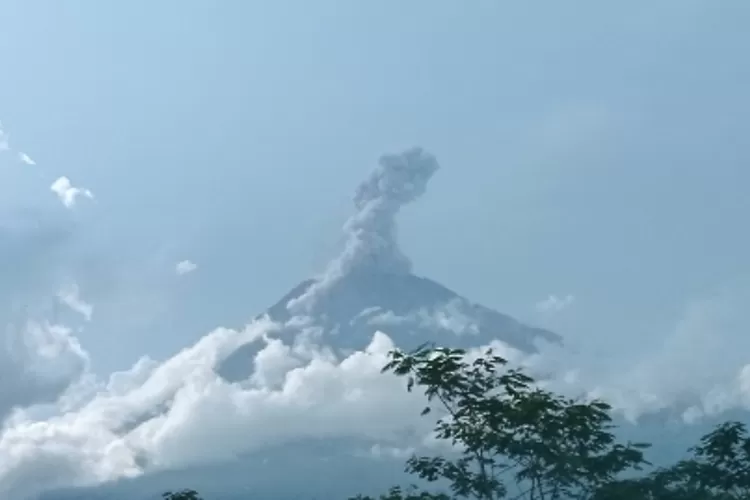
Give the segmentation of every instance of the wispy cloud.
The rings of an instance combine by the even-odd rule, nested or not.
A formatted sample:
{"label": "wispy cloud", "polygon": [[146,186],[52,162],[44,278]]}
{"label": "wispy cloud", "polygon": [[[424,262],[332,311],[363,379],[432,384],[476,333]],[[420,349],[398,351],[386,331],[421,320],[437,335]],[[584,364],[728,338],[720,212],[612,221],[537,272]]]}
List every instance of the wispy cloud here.
{"label": "wispy cloud", "polygon": [[18,160],[27,165],[32,165],[30,166],[36,165],[36,162],[27,154],[23,152],[19,152],[18,155]]}
{"label": "wispy cloud", "polygon": [[7,151],[10,149],[9,140],[8,134],[5,131],[2,122],[0,122],[0,152]]}
{"label": "wispy cloud", "polygon": [[184,260],[177,263],[175,267],[175,271],[177,275],[184,275],[192,272],[196,270],[198,266],[193,262],[189,260]]}
{"label": "wispy cloud", "polygon": [[574,296],[570,294],[563,296],[559,296],[552,294],[545,299],[540,301],[535,304],[535,309],[540,312],[545,313],[552,313],[559,312],[568,308],[573,305],[575,298]]}
{"label": "wispy cloud", "polygon": [[87,321],[91,320],[93,312],[93,306],[85,301],[80,296],[80,291],[77,284],[73,284],[62,289],[58,294],[58,299],[64,304],[74,311],[82,315]]}
{"label": "wispy cloud", "polygon": [[93,200],[93,193],[86,188],[74,187],[66,176],[59,177],[50,187],[50,190],[53,191],[67,208],[72,208],[76,203],[79,197],[82,196]]}
{"label": "wispy cloud", "polygon": [[460,299],[454,299],[448,302],[439,304],[430,309],[422,308],[404,315],[397,315],[390,311],[384,311],[373,310],[365,312],[366,315],[373,314],[368,320],[369,324],[386,329],[390,326],[409,325],[436,330],[447,330],[459,335],[478,335],[480,327],[475,318],[466,310],[470,307]]}

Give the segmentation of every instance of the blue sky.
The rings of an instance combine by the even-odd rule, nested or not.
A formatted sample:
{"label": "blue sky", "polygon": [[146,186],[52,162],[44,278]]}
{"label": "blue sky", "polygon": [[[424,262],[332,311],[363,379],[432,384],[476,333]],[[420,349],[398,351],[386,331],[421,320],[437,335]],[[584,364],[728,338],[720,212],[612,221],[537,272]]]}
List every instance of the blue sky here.
{"label": "blue sky", "polygon": [[[191,2],[37,2],[5,0],[0,21],[0,115],[13,147],[33,157],[36,168],[1,159],[0,212],[6,218],[22,210],[43,214],[51,228],[65,226],[69,236],[41,260],[76,277],[83,295],[96,307],[95,320],[80,336],[100,372],[128,366],[144,352],[162,358],[218,325],[238,325],[273,302],[299,280],[319,270],[336,251],[354,187],[382,153],[417,144],[435,153],[443,167],[424,198],[401,218],[401,241],[419,271],[486,305],[556,329],[578,342],[628,348],[672,328],[690,301],[713,295],[747,276],[748,150],[746,145],[750,67],[744,60],[750,37],[745,30],[748,3],[691,1],[523,5],[489,2]],[[65,211],[47,187],[60,174],[92,190],[97,199]],[[572,306],[557,315],[538,315],[533,305],[550,294],[575,296]],[[175,280],[173,264],[183,258],[198,263],[198,271]]]}
{"label": "blue sky", "polygon": [[[750,407],[748,230],[750,75],[747,1],[569,2],[328,1],[112,2],[4,0],[0,4],[0,150],[0,236],[0,317],[7,340],[0,352],[0,419],[8,417],[0,448],[0,494],[58,485],[52,471],[42,480],[29,471],[49,458],[71,483],[83,484],[145,472],[142,461],[167,467],[267,446],[265,430],[281,425],[295,436],[354,434],[383,437],[402,428],[412,406],[378,370],[391,340],[377,335],[368,350],[334,362],[315,349],[301,354],[280,341],[268,342],[254,359],[259,380],[282,384],[282,389],[232,386],[212,373],[218,358],[274,329],[263,322],[238,329],[304,279],[324,269],[343,243],[342,225],[353,212],[352,195],[382,154],[422,145],[442,164],[423,197],[399,215],[400,244],[416,271],[475,301],[565,336],[566,349],[536,363],[561,362],[568,383],[613,394],[615,405],[653,408],[676,402],[687,389],[700,393],[702,408]],[[145,418],[154,408],[173,404],[165,420]],[[366,388],[373,395],[355,404],[346,395]],[[186,259],[197,267],[182,275],[175,269]],[[217,326],[237,328],[206,335]],[[377,409],[383,419],[365,418]]]}

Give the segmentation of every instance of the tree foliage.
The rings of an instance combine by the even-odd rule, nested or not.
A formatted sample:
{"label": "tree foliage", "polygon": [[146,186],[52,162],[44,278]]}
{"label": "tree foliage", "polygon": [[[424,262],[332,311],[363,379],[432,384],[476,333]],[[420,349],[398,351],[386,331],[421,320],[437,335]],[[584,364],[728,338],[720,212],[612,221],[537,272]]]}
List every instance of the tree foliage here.
{"label": "tree foliage", "polygon": [[199,495],[197,491],[190,489],[185,489],[175,492],[169,491],[162,494],[163,500],[203,500],[203,498]]}
{"label": "tree foliage", "polygon": [[[566,398],[538,387],[532,378],[518,370],[507,368],[507,361],[490,350],[470,363],[464,350],[424,346],[411,353],[394,350],[384,370],[406,378],[408,391],[423,390],[428,402],[422,415],[433,412],[435,403],[444,412],[434,428],[436,437],[451,444],[456,453],[445,456],[413,456],[406,462],[406,471],[430,483],[448,486],[451,495],[421,491],[415,485],[408,489],[393,488],[379,500],[397,500],[462,498],[482,500],[634,500],[720,500],[750,499],[750,441],[742,424],[729,422],[707,436],[692,450],[694,457],[669,468],[662,468],[637,479],[622,479],[624,474],[642,470],[647,464],[642,451],[650,446],[643,443],[617,443],[609,405],[599,400],[584,402]],[[357,500],[373,500],[360,495]]]}
{"label": "tree foliage", "polygon": [[745,425],[739,422],[727,422],[720,425],[701,439],[699,444],[689,450],[692,456],[670,467],[660,468],[645,477],[612,483],[597,499],[610,500],[641,498],[648,500],[745,500],[750,499],[750,438]]}

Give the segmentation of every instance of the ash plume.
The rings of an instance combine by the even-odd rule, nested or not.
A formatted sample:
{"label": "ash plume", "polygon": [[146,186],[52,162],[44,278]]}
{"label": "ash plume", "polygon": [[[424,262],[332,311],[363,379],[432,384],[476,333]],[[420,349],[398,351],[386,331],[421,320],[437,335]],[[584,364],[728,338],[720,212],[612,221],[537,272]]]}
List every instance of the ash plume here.
{"label": "ash plume", "polygon": [[434,156],[419,148],[412,148],[401,153],[381,156],[377,167],[364,182],[359,185],[355,193],[354,200],[356,211],[346,222],[343,229],[346,237],[345,246],[341,254],[331,261],[322,276],[300,296],[290,301],[287,306],[289,310],[297,313],[311,310],[318,297],[343,277],[355,270],[367,270],[388,273],[408,274],[412,267],[411,262],[398,246],[396,216],[403,205],[413,202],[424,193],[428,182],[440,167]]}

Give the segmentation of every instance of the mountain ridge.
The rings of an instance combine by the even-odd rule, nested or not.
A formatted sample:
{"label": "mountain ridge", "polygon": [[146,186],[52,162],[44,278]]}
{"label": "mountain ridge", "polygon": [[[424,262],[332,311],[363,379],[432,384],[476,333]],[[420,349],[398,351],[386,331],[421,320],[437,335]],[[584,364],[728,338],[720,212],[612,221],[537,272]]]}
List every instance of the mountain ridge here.
{"label": "mountain ridge", "polygon": [[[510,316],[473,302],[431,279],[411,274],[364,271],[351,273],[336,282],[305,316],[296,316],[288,307],[289,302],[301,296],[319,281],[315,279],[304,280],[258,317],[266,317],[285,326],[278,335],[282,338],[289,339],[300,334],[302,328],[317,328],[316,340],[339,352],[364,349],[378,330],[387,333],[399,348],[408,350],[429,342],[464,348],[474,347],[499,341],[526,353],[536,353],[540,342],[562,344],[562,338],[549,330],[525,325]],[[218,368],[218,373],[228,381],[237,382],[251,376],[253,368],[252,360],[260,347],[251,341],[229,355]],[[301,320],[293,324],[295,317]]]}

